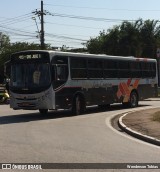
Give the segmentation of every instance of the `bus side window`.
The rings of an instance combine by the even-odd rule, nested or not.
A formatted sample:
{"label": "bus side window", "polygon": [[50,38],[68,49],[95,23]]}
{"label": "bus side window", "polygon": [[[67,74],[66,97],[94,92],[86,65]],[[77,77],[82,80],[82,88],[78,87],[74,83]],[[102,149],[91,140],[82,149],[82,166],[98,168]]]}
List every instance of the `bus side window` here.
{"label": "bus side window", "polygon": [[118,62],[118,77],[121,78],[129,78],[131,74],[130,69],[130,63],[128,61],[122,60],[124,61],[121,60],[119,61]]}
{"label": "bus side window", "polygon": [[116,60],[106,59],[108,60],[104,60],[104,78],[117,78],[118,77],[117,66],[117,61]]}
{"label": "bus side window", "polygon": [[130,63],[131,69],[131,77],[134,78],[141,78],[142,77],[142,73],[140,63],[139,61],[134,61]]}
{"label": "bus side window", "polygon": [[152,78],[156,77],[156,63],[151,63],[151,68]]}
{"label": "bus side window", "polygon": [[94,59],[88,59],[88,78],[93,79],[93,78],[97,78],[98,79],[103,78],[103,60],[101,59],[96,59],[92,58]]}
{"label": "bus side window", "polygon": [[71,77],[73,80],[76,79],[87,79],[87,57],[86,59],[84,58],[78,58],[72,57],[70,58],[71,70]]}

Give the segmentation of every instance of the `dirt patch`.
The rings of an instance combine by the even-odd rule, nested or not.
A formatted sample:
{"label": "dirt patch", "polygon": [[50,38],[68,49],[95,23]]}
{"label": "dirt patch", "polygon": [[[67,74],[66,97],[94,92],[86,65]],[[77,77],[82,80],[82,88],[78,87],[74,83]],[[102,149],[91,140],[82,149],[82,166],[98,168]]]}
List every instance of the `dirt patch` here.
{"label": "dirt patch", "polygon": [[160,111],[160,108],[155,108],[157,109],[142,110],[142,111],[130,113],[123,118],[123,122],[127,127],[131,128],[131,129],[143,134],[156,138],[160,140],[160,122],[154,121],[153,120],[153,116],[156,112]]}

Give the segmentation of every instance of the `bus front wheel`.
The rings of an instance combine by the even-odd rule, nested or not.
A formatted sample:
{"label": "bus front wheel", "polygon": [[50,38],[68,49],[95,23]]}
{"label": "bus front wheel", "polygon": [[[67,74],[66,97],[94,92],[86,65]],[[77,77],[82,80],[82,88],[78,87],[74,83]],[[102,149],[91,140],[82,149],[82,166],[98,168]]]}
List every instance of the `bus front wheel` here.
{"label": "bus front wheel", "polygon": [[83,97],[79,95],[77,95],[74,100],[73,103],[72,109],[72,113],[76,115],[79,115],[85,112],[85,103]]}

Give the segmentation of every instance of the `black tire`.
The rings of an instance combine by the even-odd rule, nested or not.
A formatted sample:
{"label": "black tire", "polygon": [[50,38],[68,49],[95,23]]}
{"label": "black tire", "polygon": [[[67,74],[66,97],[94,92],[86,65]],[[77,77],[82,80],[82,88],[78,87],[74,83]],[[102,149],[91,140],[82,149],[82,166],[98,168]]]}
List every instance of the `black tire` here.
{"label": "black tire", "polygon": [[40,114],[47,114],[48,113],[48,109],[39,109]]}
{"label": "black tire", "polygon": [[72,111],[73,115],[79,115],[84,113],[86,108],[85,105],[84,98],[81,97],[83,96],[77,95],[74,99],[72,107]]}
{"label": "black tire", "polygon": [[138,96],[136,92],[134,90],[132,93],[131,91],[130,97],[129,106],[132,108],[138,107]]}

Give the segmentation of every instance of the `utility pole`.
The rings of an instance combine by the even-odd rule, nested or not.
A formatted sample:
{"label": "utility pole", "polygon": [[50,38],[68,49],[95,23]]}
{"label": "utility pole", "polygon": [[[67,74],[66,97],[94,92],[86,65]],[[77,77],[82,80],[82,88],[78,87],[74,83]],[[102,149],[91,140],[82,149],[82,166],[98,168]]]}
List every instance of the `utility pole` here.
{"label": "utility pole", "polygon": [[41,0],[41,9],[39,12],[36,8],[36,11],[31,12],[33,13],[39,17],[41,25],[41,29],[39,33],[40,35],[40,45],[42,50],[45,49],[45,44],[44,40],[45,42],[44,35],[45,35],[44,32],[44,15],[47,15],[44,13],[43,4],[43,0]]}
{"label": "utility pole", "polygon": [[45,49],[44,36],[44,15],[43,4],[43,0],[41,0],[41,13],[40,11],[41,19],[41,49]]}

